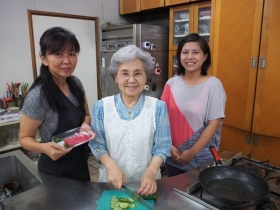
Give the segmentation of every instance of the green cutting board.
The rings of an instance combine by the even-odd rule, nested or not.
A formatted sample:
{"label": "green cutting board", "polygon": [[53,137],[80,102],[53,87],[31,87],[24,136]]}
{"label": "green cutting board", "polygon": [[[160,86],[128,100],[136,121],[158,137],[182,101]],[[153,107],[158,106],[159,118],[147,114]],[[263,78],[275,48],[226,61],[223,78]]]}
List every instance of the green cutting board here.
{"label": "green cutting board", "polygon": [[[122,197],[125,198],[129,198],[130,196],[125,193],[124,190],[104,190],[100,199],[96,201],[97,207],[98,205],[97,210],[110,210],[110,203],[112,196]],[[136,204],[137,205],[136,208],[131,208],[131,210],[145,210],[149,209],[142,204],[137,201]],[[151,206],[154,206],[154,200],[146,200],[147,202],[151,204]]]}

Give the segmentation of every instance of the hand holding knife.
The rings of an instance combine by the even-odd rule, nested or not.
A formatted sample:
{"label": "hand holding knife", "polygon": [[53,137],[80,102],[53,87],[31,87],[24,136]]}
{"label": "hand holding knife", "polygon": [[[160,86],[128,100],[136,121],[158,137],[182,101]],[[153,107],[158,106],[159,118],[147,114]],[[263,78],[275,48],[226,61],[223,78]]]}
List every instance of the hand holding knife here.
{"label": "hand holding knife", "polygon": [[151,205],[139,195],[135,192],[133,191],[129,188],[128,187],[126,184],[123,184],[123,186],[125,193],[132,197],[134,199],[139,202],[143,205],[149,209],[154,210],[154,207]]}

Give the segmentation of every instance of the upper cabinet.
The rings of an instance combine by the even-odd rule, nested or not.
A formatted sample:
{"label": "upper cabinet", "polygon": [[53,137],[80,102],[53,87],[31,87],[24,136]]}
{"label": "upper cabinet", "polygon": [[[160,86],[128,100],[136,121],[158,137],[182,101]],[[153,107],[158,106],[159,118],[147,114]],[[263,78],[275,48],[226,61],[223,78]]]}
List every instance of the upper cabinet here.
{"label": "upper cabinet", "polygon": [[179,4],[181,4],[186,3],[192,1],[190,0],[165,0],[165,5],[168,6]]}
{"label": "upper cabinet", "polygon": [[145,10],[152,9],[160,8],[164,7],[168,7],[181,4],[185,4],[191,2],[195,2],[204,1],[206,0],[119,0],[120,6],[120,13],[121,15],[135,13]]}
{"label": "upper cabinet", "polygon": [[205,2],[207,3],[200,3],[194,4],[194,32],[196,32],[202,36],[209,42],[210,35],[210,31],[211,13],[211,3]]}
{"label": "upper cabinet", "polygon": [[[192,4],[188,4],[180,6],[172,7],[170,8],[169,19],[170,20],[169,25],[169,61],[168,76],[169,78],[177,74],[177,66],[178,62],[176,56],[176,52],[179,41],[185,36],[190,33],[197,33],[203,36],[209,43],[210,35],[211,11],[211,2],[207,1],[208,2],[196,2]],[[209,74],[211,73],[211,69],[208,70]]]}
{"label": "upper cabinet", "polygon": [[176,50],[179,41],[183,37],[190,33],[196,32],[203,36],[209,41],[210,33],[211,11],[211,2],[201,2],[199,3],[189,4],[181,6],[171,7],[170,10],[170,15],[169,38],[169,50]]}
{"label": "upper cabinet", "polygon": [[164,7],[165,3],[164,5],[164,0],[141,0],[141,10],[153,9],[155,8]]}
{"label": "upper cabinet", "polygon": [[191,31],[193,31],[193,6],[191,5],[187,5],[183,6],[175,7],[170,8],[170,12],[169,35],[169,50],[176,50],[179,42],[181,38],[188,34]]}
{"label": "upper cabinet", "polygon": [[165,5],[165,0],[121,0],[119,1],[120,5],[120,13],[121,15],[125,14],[129,14],[139,12],[143,10],[145,10],[157,8],[164,7]]}
{"label": "upper cabinet", "polygon": [[[279,57],[280,53],[280,29],[279,25],[280,15],[279,11],[280,5],[280,0],[244,0],[240,1],[232,0],[213,0],[212,3],[214,22],[213,43],[213,56],[212,73],[219,78],[222,82],[227,95],[227,99],[224,125],[228,126],[231,130],[239,130],[244,131],[244,135],[242,139],[243,144],[247,144],[251,145],[252,151],[252,157],[263,160],[270,159],[280,166],[280,156],[275,146],[280,147],[280,110],[279,106],[280,100],[280,94],[278,94],[280,87]],[[232,134],[224,135],[221,141],[224,149],[231,151],[230,141]],[[239,144],[241,149],[246,147]]]}
{"label": "upper cabinet", "polygon": [[119,1],[120,5],[120,14],[129,14],[131,13],[140,12],[140,1],[142,0],[121,0]]}

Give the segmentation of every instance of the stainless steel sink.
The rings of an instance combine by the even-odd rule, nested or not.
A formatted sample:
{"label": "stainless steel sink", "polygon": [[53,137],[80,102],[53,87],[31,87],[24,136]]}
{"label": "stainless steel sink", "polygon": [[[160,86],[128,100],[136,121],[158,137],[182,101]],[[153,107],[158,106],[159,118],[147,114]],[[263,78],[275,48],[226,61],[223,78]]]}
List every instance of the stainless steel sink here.
{"label": "stainless steel sink", "polygon": [[33,173],[32,173],[27,164],[25,164],[25,161],[21,161],[16,155],[10,154],[10,155],[2,157],[0,155],[0,186],[11,182],[15,182],[15,181],[19,183],[19,189],[12,194],[12,196],[16,195],[34,188],[42,184],[41,180]]}

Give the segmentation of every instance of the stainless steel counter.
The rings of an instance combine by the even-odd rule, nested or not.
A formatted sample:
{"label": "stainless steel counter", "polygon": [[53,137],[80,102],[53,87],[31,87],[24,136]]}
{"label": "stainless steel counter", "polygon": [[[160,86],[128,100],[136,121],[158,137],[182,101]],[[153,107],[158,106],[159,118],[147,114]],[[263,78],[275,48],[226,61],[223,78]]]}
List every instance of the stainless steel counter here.
{"label": "stainless steel counter", "polygon": [[[97,209],[96,201],[100,198],[104,190],[115,189],[111,184],[103,183],[97,183],[74,180],[50,175],[40,171],[37,169],[37,165],[35,164],[19,150],[17,150],[12,152],[1,154],[0,158],[5,156],[14,155],[20,159],[29,169],[36,176],[42,181],[42,185],[22,193],[6,199],[3,202],[5,209],[20,210],[79,210],[90,210]],[[173,188],[185,189],[193,182],[197,175],[193,173],[187,173],[173,177],[158,180],[158,188],[157,192],[158,198],[155,204],[155,209],[161,210],[186,209],[190,210],[195,209],[209,209],[194,201],[181,195],[173,190]],[[132,188],[137,188],[140,183],[128,183],[128,186]],[[213,160],[209,160],[205,167],[213,164]],[[198,173],[200,169],[199,169],[194,173]]]}

